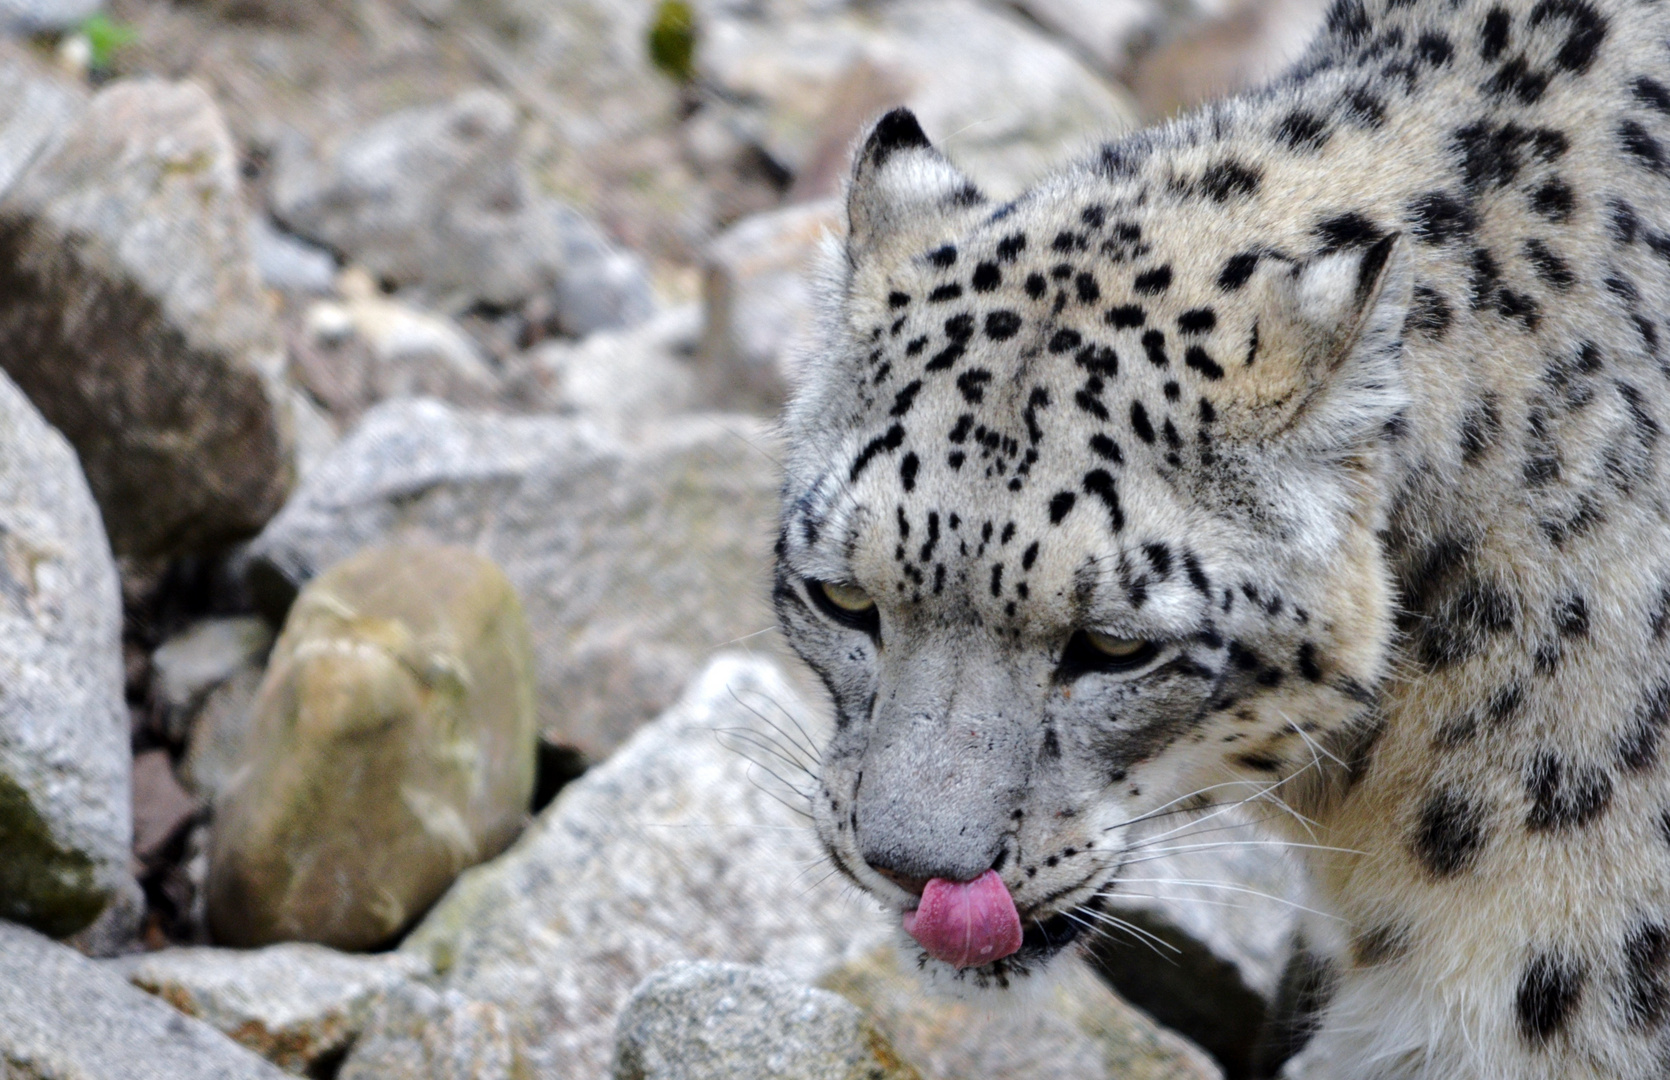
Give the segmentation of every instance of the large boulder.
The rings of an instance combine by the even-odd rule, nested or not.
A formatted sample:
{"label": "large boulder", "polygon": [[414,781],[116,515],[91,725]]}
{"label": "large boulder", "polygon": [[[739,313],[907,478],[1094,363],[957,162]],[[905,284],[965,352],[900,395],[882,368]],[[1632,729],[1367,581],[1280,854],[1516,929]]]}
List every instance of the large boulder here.
{"label": "large boulder", "polygon": [[[772,664],[729,656],[715,661],[676,708],[643,729],[606,761],[569,785],[504,856],[466,873],[400,947],[432,965],[437,994],[454,994],[451,1013],[471,1002],[500,1014],[523,1076],[545,1080],[595,1080],[609,1069],[617,1015],[641,980],[668,963],[707,958],[775,967],[794,980],[809,981],[891,938],[893,926],[829,872],[820,845],[804,819],[805,799],[744,756],[751,753],[791,780],[763,745],[805,757],[784,739],[818,735],[822,726]],[[439,1077],[442,1071],[400,1072],[382,1062],[425,1060],[411,1040],[384,1039],[355,1046],[343,1076]]]}
{"label": "large boulder", "polygon": [[70,30],[98,12],[104,5],[102,0],[0,0],[0,31],[19,33],[56,33]]}
{"label": "large boulder", "polygon": [[[11,186],[33,160],[68,129],[84,111],[86,95],[79,85],[59,73],[48,70],[20,46],[0,39],[0,197]],[[0,27],[4,22],[7,0],[0,0]]]}
{"label": "large boulder", "polygon": [[520,131],[515,107],[506,98],[486,90],[471,90],[441,104],[403,110],[362,129],[345,133],[321,163],[291,141],[284,143],[272,189],[275,214],[292,230],[345,254],[384,280],[417,287],[433,298],[475,300],[511,307],[538,295],[552,294],[559,325],[574,334],[641,321],[653,310],[653,298],[641,262],[609,244],[597,227],[564,203],[535,191],[516,160]]}
{"label": "large boulder", "polygon": [[252,580],[273,611],[320,569],[366,546],[383,543],[456,543],[482,551],[502,566],[524,599],[534,637],[542,734],[549,740],[600,758],[672,702],[715,649],[731,642],[777,648],[767,575],[777,512],[777,472],[765,423],[743,417],[694,416],[669,420],[630,446],[579,420],[463,413],[430,400],[392,401],[376,407],[307,480],[289,504],[249,549]]}
{"label": "large boulder", "polygon": [[363,551],[315,580],[297,600],[272,654],[238,772],[217,801],[207,889],[208,919],[216,941],[241,947],[304,939],[348,949],[372,947],[390,939],[433,902],[461,870],[503,850],[525,818],[534,783],[534,707],[527,623],[512,586],[488,559],[459,547],[405,547]]}
{"label": "large boulder", "polygon": [[205,947],[174,948],[108,962],[135,986],[166,1001],[185,1015],[198,1018],[292,1074],[306,1074],[325,1058],[342,1053],[359,1034],[374,1006],[413,977],[420,966],[413,957],[397,953],[372,956],[347,955],[315,944],[287,943],[249,952]]}
{"label": "large boulder", "polygon": [[0,688],[0,897],[0,915],[56,936],[70,935],[91,923],[122,890],[133,888],[127,867],[132,829],[128,714],[123,700],[122,612],[116,571],[100,518],[70,445],[47,425],[11,381],[0,374]]}
{"label": "large boulder", "polygon": [[846,964],[825,976],[819,983],[863,1008],[891,1038],[896,1050],[929,1080],[961,1080],[972,1077],[1003,1077],[1007,1080],[1220,1080],[1223,1074],[1204,1052],[1158,1024],[1114,993],[1075,957],[1063,957],[1051,968],[1046,985],[1029,987],[1000,1006],[977,998],[969,1002],[923,989],[920,974],[889,945]]}
{"label": "large boulder", "polygon": [[16,179],[0,204],[0,364],[76,448],[118,554],[151,557],[209,549],[255,532],[278,509],[293,479],[290,425],[281,378],[284,360],[251,259],[248,215],[241,196],[237,155],[214,102],[196,85],[139,80],[114,84],[95,97],[86,112]]}
{"label": "large boulder", "polygon": [[163,1002],[129,985],[118,973],[24,928],[0,922],[0,1076],[27,1080],[287,1080],[284,1073],[199,1020],[189,1018]]}
{"label": "large boulder", "polygon": [[619,1017],[612,1080],[744,1080],[765,1075],[782,1080],[921,1080],[919,1073],[897,1057],[884,1034],[859,1009],[838,995],[806,986],[767,968],[708,961],[672,963],[649,977],[633,993]]}

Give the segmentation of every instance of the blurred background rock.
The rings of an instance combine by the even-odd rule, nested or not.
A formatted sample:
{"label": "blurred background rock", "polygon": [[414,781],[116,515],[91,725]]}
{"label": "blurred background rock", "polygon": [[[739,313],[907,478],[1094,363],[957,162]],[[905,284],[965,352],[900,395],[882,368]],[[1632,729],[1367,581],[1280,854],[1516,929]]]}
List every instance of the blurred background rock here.
{"label": "blurred background rock", "polygon": [[874,907],[830,874],[802,815],[824,717],[821,693],[779,641],[766,598],[777,484],[772,423],[806,354],[819,246],[842,227],[839,197],[852,143],[873,116],[901,102],[986,190],[1003,196],[1098,142],[1259,81],[1297,55],[1322,16],[1316,0],[0,0],[0,1060],[32,1077],[739,1077],[765,1059],[783,1076],[1251,1077],[1271,1074],[1310,990],[1292,879],[1277,849],[1254,844],[1145,862],[1159,882],[1117,912],[1134,930],[1100,941],[1037,1012],[988,1023],[918,993]]}

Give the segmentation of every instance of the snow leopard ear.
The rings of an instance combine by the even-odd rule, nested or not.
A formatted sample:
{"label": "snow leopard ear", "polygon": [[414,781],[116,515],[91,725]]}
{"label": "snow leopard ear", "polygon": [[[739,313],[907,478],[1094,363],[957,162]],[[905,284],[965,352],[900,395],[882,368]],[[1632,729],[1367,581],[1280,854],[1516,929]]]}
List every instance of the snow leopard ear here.
{"label": "snow leopard ear", "polygon": [[1244,438],[1315,452],[1347,452],[1381,436],[1395,422],[1407,399],[1401,363],[1402,330],[1411,302],[1413,272],[1409,241],[1394,233],[1368,246],[1324,254],[1302,263],[1265,259],[1252,284],[1258,317],[1245,365],[1237,363],[1234,415],[1225,419]]}
{"label": "snow leopard ear", "polygon": [[912,111],[898,107],[877,120],[856,157],[847,196],[848,231],[847,252],[849,262],[856,267],[894,248],[919,240],[923,232],[957,213],[986,201],[976,186],[932,146]]}

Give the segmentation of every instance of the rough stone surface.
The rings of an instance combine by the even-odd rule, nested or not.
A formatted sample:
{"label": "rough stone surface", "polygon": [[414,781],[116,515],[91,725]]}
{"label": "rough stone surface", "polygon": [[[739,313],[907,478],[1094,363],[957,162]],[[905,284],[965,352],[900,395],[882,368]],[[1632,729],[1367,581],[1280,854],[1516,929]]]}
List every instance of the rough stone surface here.
{"label": "rough stone surface", "polygon": [[506,1014],[494,1004],[469,1000],[455,990],[438,991],[413,982],[394,989],[381,1003],[336,1080],[529,1080],[530,1075],[515,1048]]}
{"label": "rough stone surface", "polygon": [[693,304],[667,310],[647,322],[627,330],[599,331],[578,342],[554,341],[543,343],[516,360],[506,393],[522,407],[583,417],[615,433],[630,434],[703,404],[702,373],[693,361],[703,322],[701,307]]}
{"label": "rough stone surface", "polygon": [[197,1017],[290,1073],[303,1074],[320,1059],[345,1049],[362,1029],[374,1004],[415,975],[420,965],[403,953],[356,957],[313,944],[288,943],[249,952],[203,947],[178,948],[111,961],[111,965],[135,986],[168,1002],[186,1016]]}
{"label": "rough stone surface", "polygon": [[362,269],[355,268],[341,275],[342,302],[320,301],[307,310],[308,340],[294,353],[295,371],[301,382],[338,416],[355,417],[377,402],[397,397],[433,396],[467,407],[486,407],[498,402],[503,389],[473,341],[450,319],[383,296]]}
{"label": "rough stone surface", "polygon": [[74,28],[104,7],[103,0],[0,0],[0,30],[25,33],[40,33],[61,32]]}
{"label": "rough stone surface", "polygon": [[1095,63],[1103,72],[1120,73],[1161,33],[1169,15],[1177,9],[1189,9],[1197,6],[1187,2],[1152,0],[1020,0],[1017,6],[1049,30],[1065,39]]}
{"label": "rough stone surface", "polygon": [[710,961],[673,963],[647,978],[632,994],[618,1021],[612,1080],[741,1080],[763,1076],[792,1080],[920,1080],[919,1072],[900,1061],[886,1039],[859,1009],[838,995],[806,986],[770,969]]}
{"label": "rough stone surface", "polygon": [[730,642],[779,650],[767,598],[770,543],[775,533],[777,474],[766,424],[744,417],[692,416],[656,425],[639,444],[624,445],[594,426],[574,420],[468,414],[431,401],[387,402],[368,413],[250,548],[254,584],[275,608],[320,568],[371,544],[421,541],[464,544],[491,556],[514,582],[527,608],[535,644],[541,729],[547,739],[599,758],[674,700],[713,650]]}
{"label": "rough stone surface", "polygon": [[1142,855],[1123,878],[1121,888],[1145,896],[1121,898],[1117,888],[1110,900],[1113,912],[1167,946],[1152,946],[1133,935],[1108,934],[1097,941],[1094,952],[1097,967],[1118,992],[1168,1026],[1192,1038],[1235,1072],[1249,1068],[1264,1026],[1274,1013],[1282,976],[1302,917],[1304,900],[1293,867],[1278,843],[1263,838],[1243,818],[1215,810],[1199,823],[1174,824],[1141,842],[1157,850],[1176,849],[1165,855]]}
{"label": "rough stone surface", "polygon": [[0,1075],[12,1080],[285,1080],[286,1074],[202,1022],[182,1015],[177,1010],[131,986],[118,973],[26,929],[0,922]]}
{"label": "rough stone surface", "polygon": [[646,275],[637,259],[610,246],[596,228],[566,204],[533,191],[517,162],[519,127],[514,104],[492,91],[473,90],[442,104],[400,111],[364,129],[345,134],[326,165],[286,142],[272,190],[275,214],[293,230],[350,256],[380,278],[418,287],[436,299],[459,297],[512,306],[544,292],[556,294],[558,321],[573,334],[640,321],[654,309]]}
{"label": "rough stone surface", "polygon": [[175,742],[184,740],[198,711],[213,692],[241,670],[262,659],[273,642],[273,632],[263,620],[251,616],[203,620],[171,638],[153,652],[151,689],[155,705],[162,713],[162,730]]}
{"label": "rough stone surface", "polygon": [[815,262],[821,241],[842,231],[844,215],[839,202],[833,199],[783,208],[743,220],[713,241],[705,252],[703,277],[706,323],[699,354],[705,370],[704,387],[715,401],[734,407],[772,411],[781,406],[795,380],[795,347],[806,345],[814,323]]}
{"label": "rough stone surface", "polygon": [[116,571],[99,515],[69,444],[47,425],[11,381],[0,374],[0,688],[0,909],[0,917],[21,922],[58,937],[74,933],[93,921],[129,879],[126,862],[131,835],[129,724],[123,697],[120,598]]}
{"label": "rough stone surface", "polygon": [[253,719],[255,700],[265,672],[264,665],[252,663],[241,668],[207,695],[193,717],[185,756],[180,765],[180,779],[190,790],[203,799],[211,801],[223,790],[239,767],[243,757],[245,740]]}
{"label": "rough stone surface", "polygon": [[134,841],[132,854],[143,864],[153,861],[168,843],[198,811],[199,805],[177,781],[167,750],[153,749],[136,755],[133,762]]}
{"label": "rough stone surface", "polygon": [[335,261],[329,252],[276,229],[264,215],[254,215],[251,226],[251,248],[256,267],[262,283],[269,288],[296,294],[328,294],[333,288],[337,269]]}
{"label": "rough stone surface", "polygon": [[887,945],[827,975],[820,984],[862,1007],[891,1038],[899,1054],[931,1080],[962,1080],[969,1077],[1000,1077],[1015,1080],[1219,1080],[1223,1074],[1205,1053],[1157,1024],[1114,994],[1075,958],[1060,960],[1049,974],[1050,984],[999,1004],[954,1000],[924,989],[916,972],[902,968],[898,949]]}
{"label": "rough stone surface", "polygon": [[240,768],[217,800],[207,888],[208,920],[216,941],[242,946],[306,939],[352,950],[383,944],[431,905],[459,871],[503,850],[525,818],[534,780],[534,715],[532,666],[526,621],[512,586],[488,559],[459,547],[395,547],[366,550],[312,581],[293,606],[259,692]]}
{"label": "rough stone surface", "polygon": [[[46,69],[18,45],[0,39],[0,197],[4,194],[35,158],[69,128],[85,109],[86,93],[72,81]],[[4,24],[8,0],[0,0],[0,25]]]}
{"label": "rough stone surface", "polygon": [[858,130],[827,131],[826,122],[837,117],[843,126],[860,124],[874,116],[837,107],[841,89],[854,67],[897,88],[892,104],[905,103],[917,113],[928,135],[994,197],[1014,195],[1049,167],[1134,124],[1135,108],[1126,95],[1096,75],[1070,51],[1013,14],[970,0],[908,0],[866,12],[836,12],[825,17],[778,21],[736,19],[717,22],[697,55],[705,75],[738,99],[754,103],[756,136],[765,150],[793,173],[816,162],[821,145],[849,144]]}
{"label": "rough stone surface", "polygon": [[134,80],[107,87],[54,148],[37,158],[0,200],[0,331],[0,363],[76,448],[118,554],[152,557],[210,548],[256,531],[280,505],[292,481],[292,453],[279,376],[284,363],[250,257],[247,212],[240,193],[237,156],[217,108],[197,85]]}
{"label": "rough stone surface", "polygon": [[[501,1009],[525,1075],[551,1080],[593,1080],[608,1070],[618,1011],[642,978],[674,960],[711,959],[771,966],[804,981],[872,948],[891,933],[885,920],[829,875],[821,851],[790,792],[738,751],[774,762],[758,743],[817,732],[816,722],[773,664],[732,656],[714,661],[678,706],[639,732],[610,758],[567,787],[503,857],[465,874],[401,947],[432,964],[441,988]],[[372,1052],[357,1046],[349,1059],[375,1076]]]}

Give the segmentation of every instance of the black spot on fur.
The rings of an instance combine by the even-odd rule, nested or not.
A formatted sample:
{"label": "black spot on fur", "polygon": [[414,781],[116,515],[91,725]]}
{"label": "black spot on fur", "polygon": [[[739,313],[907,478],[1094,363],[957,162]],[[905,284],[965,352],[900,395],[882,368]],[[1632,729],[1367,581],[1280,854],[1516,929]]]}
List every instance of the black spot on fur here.
{"label": "black spot on fur", "polygon": [[1550,178],[1532,195],[1532,208],[1535,213],[1552,222],[1563,223],[1570,219],[1575,203],[1575,197],[1571,187],[1558,178]]}
{"label": "black spot on fur", "polygon": [[1080,272],[1075,279],[1075,291],[1080,302],[1085,303],[1094,303],[1100,299],[1101,293],[1095,278],[1090,273]]}
{"label": "black spot on fur", "polygon": [[1405,322],[1405,332],[1434,341],[1442,340],[1453,321],[1453,311],[1448,301],[1434,289],[1424,284],[1417,284],[1413,289],[1410,307]]}
{"label": "black spot on fur", "polygon": [[1501,7],[1495,7],[1488,11],[1481,27],[1479,48],[1481,58],[1487,61],[1495,61],[1508,46],[1510,31],[1511,19],[1508,12]]}
{"label": "black spot on fur", "polygon": [[1100,457],[1118,464],[1123,464],[1122,452],[1116,442],[1104,433],[1098,433],[1091,436],[1089,440],[1089,448]]}
{"label": "black spot on fur", "polygon": [[1170,286],[1173,276],[1172,268],[1167,264],[1137,275],[1132,285],[1136,292],[1147,295],[1151,295],[1163,292]]}
{"label": "black spot on fur", "polygon": [[1361,128],[1374,129],[1383,125],[1386,111],[1384,101],[1366,87],[1360,86],[1352,89],[1344,96],[1342,112]]}
{"label": "black spot on fur", "polygon": [[937,287],[930,292],[928,298],[930,302],[946,302],[960,297],[963,291],[961,285],[956,283],[949,283]]}
{"label": "black spot on fur", "polygon": [[1433,191],[1418,197],[1409,204],[1407,215],[1416,238],[1428,244],[1442,244],[1467,236],[1475,231],[1478,223],[1476,214],[1466,203],[1447,192]]}
{"label": "black spot on fur", "polygon": [[1198,308],[1186,311],[1178,317],[1177,324],[1180,331],[1187,334],[1205,333],[1210,331],[1216,326],[1217,320],[1215,313],[1209,308]]}
{"label": "black spot on fur", "polygon": [[893,405],[889,411],[889,415],[896,418],[905,416],[913,406],[915,398],[923,385],[921,380],[917,379],[908,384],[897,393]]}
{"label": "black spot on fur", "polygon": [[884,451],[894,451],[902,445],[905,435],[902,425],[895,423],[883,435],[875,437],[866,444],[855,458],[850,470],[849,482],[855,482],[873,458]]}
{"label": "black spot on fur", "polygon": [[1105,321],[1109,326],[1120,329],[1141,327],[1145,321],[1145,312],[1141,307],[1134,305],[1124,305],[1110,308],[1105,316]]}
{"label": "black spot on fur", "polygon": [[1301,675],[1310,682],[1319,682],[1322,677],[1322,670],[1317,661],[1315,644],[1307,640],[1302,642],[1297,652],[1296,663]]}
{"label": "black spot on fur", "polygon": [[1224,373],[1222,367],[1216,363],[1201,346],[1192,345],[1187,348],[1184,361],[1185,365],[1200,372],[1205,378],[1215,381],[1221,379]]}
{"label": "black spot on fur", "polygon": [[1258,189],[1263,178],[1257,169],[1231,159],[1215,163],[1207,168],[1202,176],[1201,183],[1202,190],[1215,202],[1224,203],[1232,197],[1253,195]]}
{"label": "black spot on fur", "polygon": [[920,464],[918,456],[915,452],[908,452],[902,460],[900,466],[900,476],[904,490],[908,492],[914,489],[916,478]]}
{"label": "black spot on fur", "polygon": [[1638,705],[1628,727],[1619,740],[1617,757],[1624,768],[1633,772],[1642,772],[1657,764],[1660,744],[1666,724],[1670,722],[1670,683],[1661,682],[1649,688]]}
{"label": "black spot on fur", "polygon": [[1515,57],[1502,65],[1491,79],[1486,82],[1483,88],[1486,92],[1499,97],[1513,95],[1522,105],[1530,105],[1538,101],[1546,90],[1549,79],[1547,74],[1533,70],[1524,57]]}
{"label": "black spot on fur", "polygon": [[1111,474],[1102,469],[1095,469],[1085,475],[1082,482],[1084,492],[1097,498],[1103,503],[1109,514],[1111,529],[1116,532],[1123,528],[1124,516],[1117,495],[1117,490]]}
{"label": "black spot on fur", "polygon": [[1670,89],[1651,77],[1643,75],[1638,77],[1632,84],[1633,95],[1637,103],[1661,113],[1670,115]]}
{"label": "black spot on fur", "polygon": [[1502,423],[1495,394],[1485,394],[1464,416],[1461,432],[1461,442],[1463,461],[1469,465],[1476,464],[1493,445],[1502,432]]}
{"label": "black spot on fur", "polygon": [[956,381],[956,385],[964,400],[971,404],[977,404],[983,401],[984,386],[992,380],[992,373],[987,369],[972,368],[959,375]]}
{"label": "black spot on fur", "polygon": [[1027,239],[1023,233],[1015,233],[1003,238],[996,246],[995,253],[998,259],[1004,262],[1013,262],[1018,255],[1026,249]]}
{"label": "black spot on fur", "polygon": [[1587,968],[1579,961],[1568,960],[1555,953],[1536,953],[1528,962],[1521,976],[1515,999],[1515,1016],[1520,1036],[1527,1041],[1538,1044],[1546,1043],[1564,1029],[1579,1006],[1586,982]]}
{"label": "black spot on fur", "polygon": [[1546,242],[1540,239],[1532,239],[1525,243],[1524,252],[1540,279],[1553,288],[1559,291],[1564,291],[1572,287],[1577,279],[1569,264],[1560,256],[1549,248]]}
{"label": "black spot on fur", "polygon": [[1328,31],[1349,44],[1358,42],[1368,34],[1371,28],[1370,22],[1361,0],[1334,0],[1327,13],[1326,24]]}
{"label": "black spot on fur", "polygon": [[1049,517],[1052,525],[1057,525],[1072,510],[1076,500],[1076,494],[1070,491],[1061,491],[1052,497],[1049,504]]}
{"label": "black spot on fur", "polygon": [[1165,336],[1163,332],[1157,329],[1150,329],[1143,334],[1141,342],[1148,360],[1156,367],[1164,368],[1169,366],[1169,359],[1164,351]]}
{"label": "black spot on fur", "polygon": [[1417,41],[1415,49],[1416,56],[1423,62],[1434,67],[1442,67],[1449,63],[1453,54],[1453,47],[1449,39],[1441,33],[1427,32],[1421,35]]}
{"label": "black spot on fur", "polygon": [[1363,215],[1355,212],[1351,212],[1320,221],[1313,230],[1322,241],[1324,253],[1331,253],[1345,248],[1370,245],[1381,239],[1385,234],[1379,227]]}
{"label": "black spot on fur", "polygon": [[1470,865],[1485,842],[1483,812],[1479,806],[1457,791],[1445,789],[1431,793],[1422,807],[1411,841],[1415,855],[1431,874],[1440,878],[1452,876]]}
{"label": "black spot on fur", "polygon": [[1028,296],[1034,300],[1041,299],[1047,293],[1048,287],[1046,280],[1041,274],[1033,273],[1028,275],[1025,284],[1025,290]]}
{"label": "black spot on fur", "polygon": [[908,306],[911,301],[910,295],[899,291],[893,291],[888,295],[889,308],[896,309]]}
{"label": "black spot on fur", "polygon": [[1245,252],[1230,257],[1225,263],[1218,276],[1217,285],[1221,291],[1236,291],[1243,287],[1254,271],[1260,256],[1257,252]]}
{"label": "black spot on fur", "polygon": [[988,314],[985,321],[985,333],[990,339],[1000,341],[1012,338],[1022,326],[1022,319],[1017,313],[1009,310],[998,310]]}
{"label": "black spot on fur", "polygon": [[1632,119],[1626,119],[1619,124],[1617,132],[1620,148],[1644,167],[1656,173],[1665,172],[1665,155],[1662,145],[1638,122]]}
{"label": "black spot on fur", "polygon": [[1555,57],[1556,66],[1566,71],[1581,74],[1588,70],[1607,33],[1609,23],[1599,12],[1584,0],[1541,0],[1532,10],[1529,21],[1533,29],[1552,19],[1562,19],[1569,25],[1568,35]]}
{"label": "black spot on fur", "polygon": [[1155,441],[1155,432],[1150,421],[1146,410],[1140,401],[1133,401],[1130,410],[1130,420],[1133,430],[1143,442],[1152,445]]}
{"label": "black spot on fur", "polygon": [[1572,595],[1560,602],[1556,607],[1554,614],[1554,624],[1557,631],[1562,637],[1586,637],[1590,628],[1590,619],[1586,600],[1580,595]]}
{"label": "black spot on fur", "polygon": [[955,264],[958,253],[955,245],[946,244],[928,253],[928,258],[931,264],[939,268],[947,268]]}
{"label": "black spot on fur", "polygon": [[1640,1032],[1661,1027],[1670,1009],[1670,930],[1658,922],[1643,922],[1628,931],[1623,943],[1623,983],[1621,996],[1624,1013],[1631,1028]]}
{"label": "black spot on fur", "polygon": [[1330,133],[1327,122],[1316,114],[1302,110],[1294,110],[1286,115],[1276,126],[1274,136],[1278,142],[1295,151],[1313,151],[1321,148],[1326,142]]}
{"label": "black spot on fur", "polygon": [[1001,285],[1002,278],[1001,273],[994,262],[984,261],[977,265],[971,279],[971,284],[975,291],[982,293],[993,291]]}
{"label": "black spot on fur", "polygon": [[1526,826],[1533,831],[1549,831],[1580,827],[1593,821],[1609,806],[1613,792],[1613,783],[1610,775],[1602,768],[1595,766],[1570,766],[1552,751],[1543,751],[1535,757],[1525,771],[1524,780],[1527,797],[1533,801],[1526,817]]}

